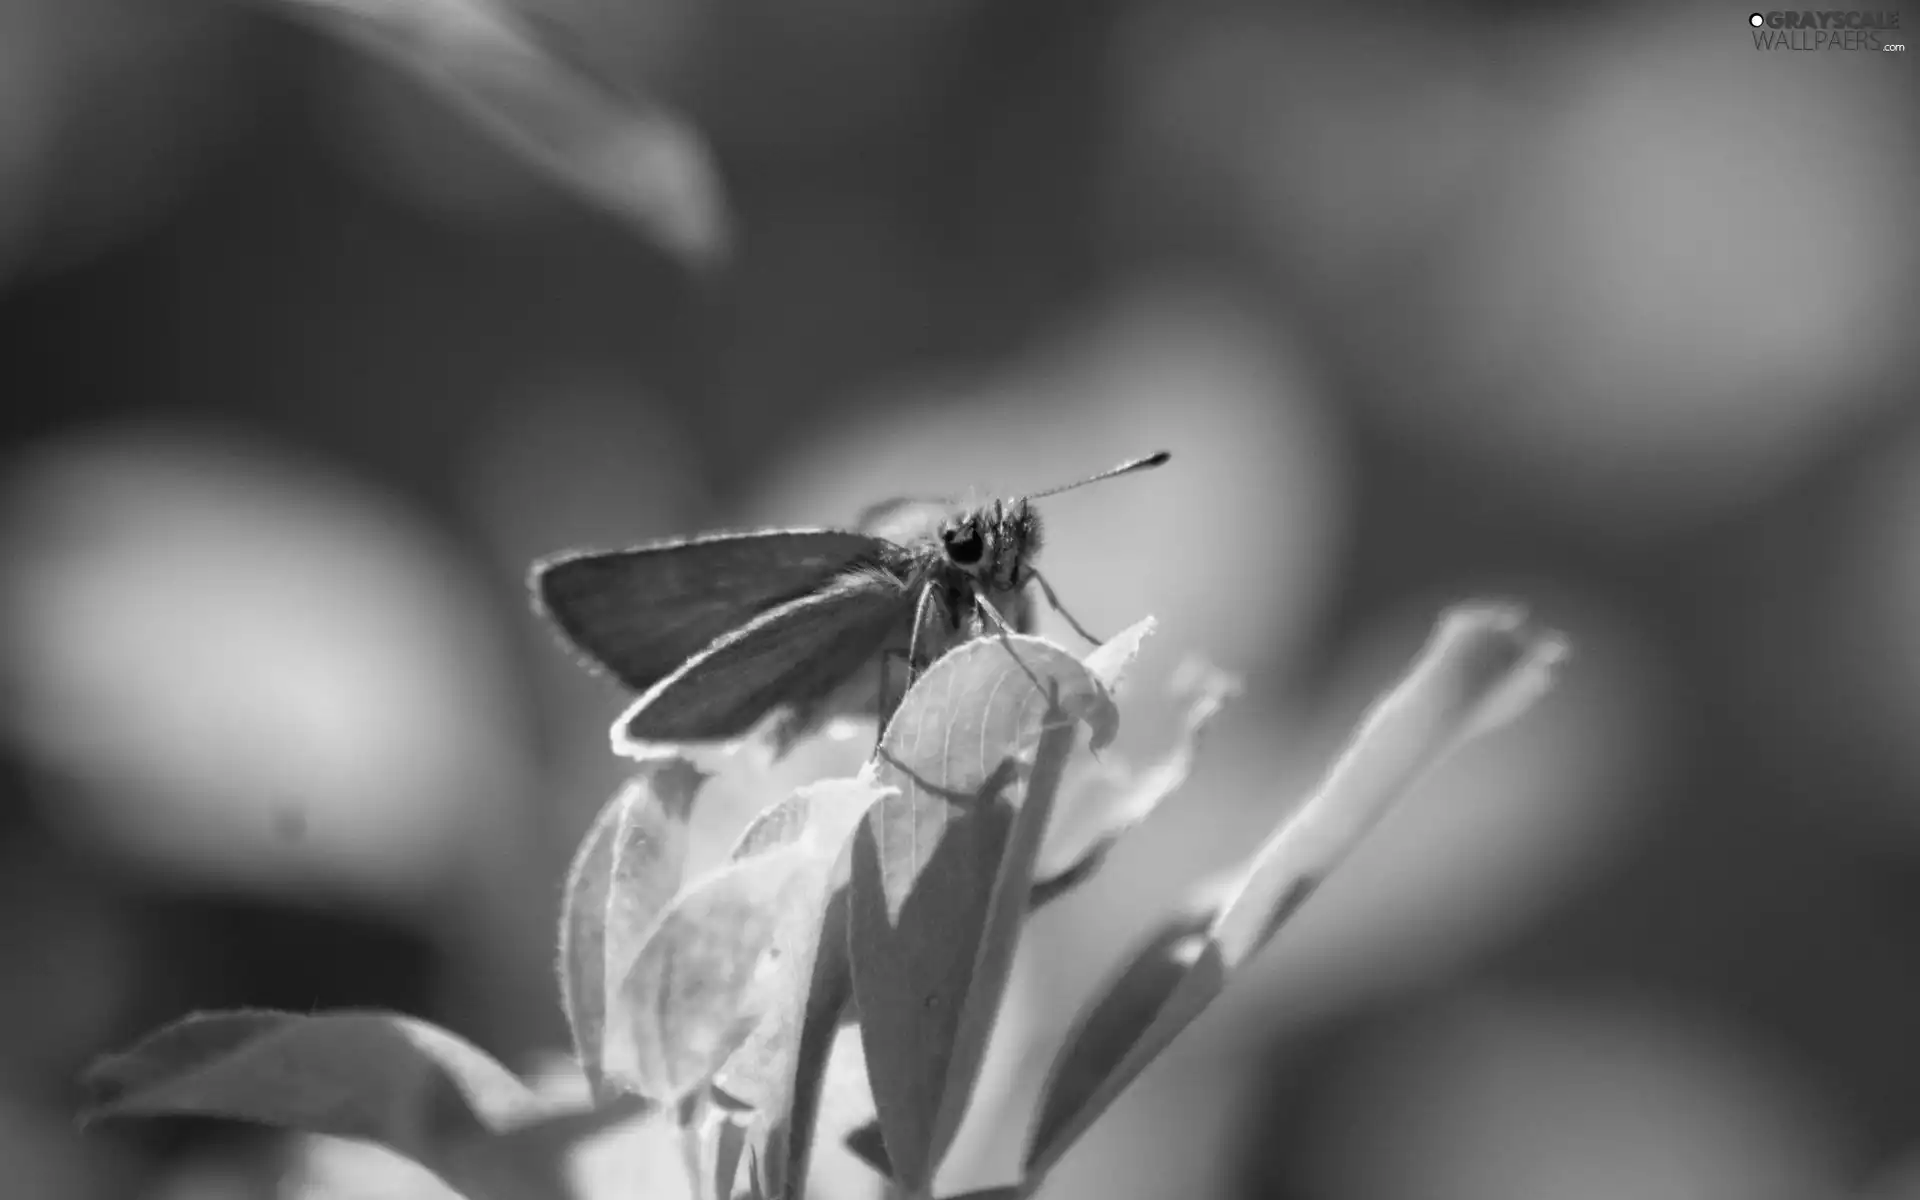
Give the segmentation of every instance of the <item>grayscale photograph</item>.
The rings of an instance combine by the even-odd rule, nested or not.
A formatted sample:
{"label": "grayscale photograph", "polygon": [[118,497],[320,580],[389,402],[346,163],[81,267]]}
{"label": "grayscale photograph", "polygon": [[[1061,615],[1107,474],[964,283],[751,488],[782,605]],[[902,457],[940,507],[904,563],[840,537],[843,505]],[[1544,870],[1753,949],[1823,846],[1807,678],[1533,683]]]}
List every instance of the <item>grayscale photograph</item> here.
{"label": "grayscale photograph", "polygon": [[0,0],[0,1196],[7,1200],[1920,1200],[1920,143],[1915,10],[1748,10],[1719,1],[1344,7],[1265,0]]}

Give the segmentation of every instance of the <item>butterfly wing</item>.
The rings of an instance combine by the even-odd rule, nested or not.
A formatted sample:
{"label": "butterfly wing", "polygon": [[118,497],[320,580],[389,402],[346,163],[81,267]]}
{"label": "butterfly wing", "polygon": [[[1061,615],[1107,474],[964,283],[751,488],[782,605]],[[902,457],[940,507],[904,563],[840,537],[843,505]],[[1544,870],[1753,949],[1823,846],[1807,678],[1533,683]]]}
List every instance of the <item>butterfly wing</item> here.
{"label": "butterfly wing", "polygon": [[613,551],[574,552],[545,559],[534,566],[530,580],[536,606],[577,651],[634,691],[646,692],[724,635],[745,626],[770,608],[817,592],[850,568],[879,562],[889,547],[874,537],[847,531],[802,529],[716,534]]}
{"label": "butterfly wing", "polygon": [[683,742],[730,739],[744,734],[777,706],[788,705],[809,712],[879,654],[891,637],[910,625],[917,595],[911,585],[886,570],[858,570],[842,576],[815,593],[776,607],[715,641],[645,693],[621,716],[617,735],[631,742]]}

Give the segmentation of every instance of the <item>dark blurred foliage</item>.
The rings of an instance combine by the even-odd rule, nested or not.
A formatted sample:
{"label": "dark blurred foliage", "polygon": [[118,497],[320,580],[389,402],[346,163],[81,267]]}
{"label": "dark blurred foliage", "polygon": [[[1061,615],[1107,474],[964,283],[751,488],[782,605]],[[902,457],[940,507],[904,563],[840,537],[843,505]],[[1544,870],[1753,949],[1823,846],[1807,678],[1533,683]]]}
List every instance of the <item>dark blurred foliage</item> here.
{"label": "dark blurred foliage", "polygon": [[1023,992],[1035,1030],[1055,1029],[1132,930],[1275,819],[1448,598],[1492,590],[1527,596],[1577,644],[1566,686],[1541,712],[1452,767],[1302,918],[1303,934],[1152,1073],[1063,1171],[1052,1194],[1425,1198],[1920,1195],[1920,414],[1907,354],[1919,317],[1920,116],[1910,54],[1759,52],[1729,6],[1459,5],[1421,11],[1207,3],[833,0],[815,5],[593,0],[650,85],[710,139],[736,225],[733,261],[706,277],[530,172],[403,76],[259,7],[194,0],[0,0],[0,668],[7,715],[0,831],[0,1157],[34,1197],[251,1196],[276,1169],[265,1139],[200,1125],[73,1133],[74,1074],[91,1057],[192,1008],[394,1006],[443,1022],[516,1064],[564,1043],[548,973],[557,885],[573,840],[621,774],[604,741],[620,698],[567,663],[525,610],[522,574],[535,554],[726,524],[839,521],[878,495],[1042,486],[1166,445],[1172,469],[1050,504],[1052,577],[1083,619],[1106,631],[1155,612],[1160,670],[1191,649],[1247,674],[1251,687],[1201,775],[1070,909],[1035,926]]}

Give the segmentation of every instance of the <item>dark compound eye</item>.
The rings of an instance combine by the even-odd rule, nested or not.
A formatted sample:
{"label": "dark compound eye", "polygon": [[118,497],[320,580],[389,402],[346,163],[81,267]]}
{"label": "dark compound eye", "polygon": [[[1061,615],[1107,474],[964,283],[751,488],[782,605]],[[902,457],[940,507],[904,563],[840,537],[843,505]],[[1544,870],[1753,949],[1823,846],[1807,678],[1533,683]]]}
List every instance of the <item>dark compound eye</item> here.
{"label": "dark compound eye", "polygon": [[979,529],[971,524],[962,527],[943,530],[941,535],[947,555],[951,561],[960,566],[969,566],[979,563],[984,552],[984,543]]}

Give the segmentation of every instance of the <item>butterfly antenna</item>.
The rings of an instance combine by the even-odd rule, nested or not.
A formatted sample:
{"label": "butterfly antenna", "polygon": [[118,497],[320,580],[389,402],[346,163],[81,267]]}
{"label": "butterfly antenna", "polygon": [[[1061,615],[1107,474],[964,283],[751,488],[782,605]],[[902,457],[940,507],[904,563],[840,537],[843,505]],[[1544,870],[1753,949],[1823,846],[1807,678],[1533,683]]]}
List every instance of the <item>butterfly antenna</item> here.
{"label": "butterfly antenna", "polygon": [[1170,461],[1170,452],[1160,451],[1153,454],[1126,462],[1087,478],[1030,494],[1025,498],[1034,499],[1054,495],[1094,483],[1139,471],[1159,467]]}

